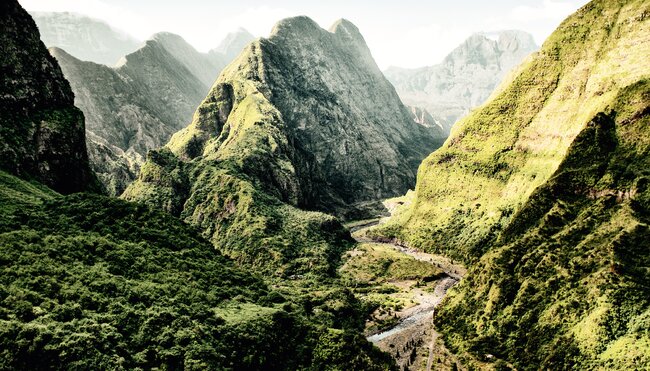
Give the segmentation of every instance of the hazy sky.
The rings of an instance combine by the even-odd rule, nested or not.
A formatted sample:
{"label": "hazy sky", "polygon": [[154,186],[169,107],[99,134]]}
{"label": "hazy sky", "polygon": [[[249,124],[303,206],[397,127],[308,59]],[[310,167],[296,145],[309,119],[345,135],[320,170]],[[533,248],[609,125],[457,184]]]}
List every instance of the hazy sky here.
{"label": "hazy sky", "polygon": [[308,15],[326,29],[338,18],[346,18],[358,26],[370,47],[375,58],[382,69],[392,65],[404,67],[418,67],[437,63],[456,46],[474,32],[519,29],[532,33],[539,45],[555,29],[564,18],[589,1],[585,0],[444,0],[337,0],[323,1],[289,0],[263,1],[257,0],[18,0],[28,11],[71,11],[102,19],[142,40],[159,31],[167,31],[179,34],[201,51],[206,51],[217,46],[227,33],[240,27],[246,28],[256,36],[267,36],[275,22],[286,17],[298,15]]}

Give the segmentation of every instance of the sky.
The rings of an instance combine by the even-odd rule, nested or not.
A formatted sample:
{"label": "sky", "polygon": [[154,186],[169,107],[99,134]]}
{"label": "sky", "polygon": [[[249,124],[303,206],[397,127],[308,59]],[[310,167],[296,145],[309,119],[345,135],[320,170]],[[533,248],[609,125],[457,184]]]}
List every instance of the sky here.
{"label": "sky", "polygon": [[384,69],[390,66],[413,68],[439,63],[446,55],[473,33],[517,29],[531,33],[539,45],[569,15],[589,1],[585,0],[411,0],[332,0],[328,1],[284,0],[268,1],[254,0],[24,0],[18,0],[28,11],[66,11],[79,13],[103,20],[141,40],[145,40],[154,33],[161,31],[173,32],[182,36],[200,51],[212,50],[230,32],[242,27],[258,37],[268,36],[274,24],[282,18],[305,14],[327,29],[338,19],[347,18],[359,28],[379,66]]}

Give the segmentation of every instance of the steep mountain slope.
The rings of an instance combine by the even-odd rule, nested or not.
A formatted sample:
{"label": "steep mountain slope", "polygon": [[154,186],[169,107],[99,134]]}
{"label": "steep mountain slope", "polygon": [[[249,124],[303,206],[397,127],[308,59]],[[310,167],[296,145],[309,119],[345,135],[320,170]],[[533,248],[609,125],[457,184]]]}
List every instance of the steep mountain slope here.
{"label": "steep mountain slope", "polygon": [[447,335],[448,342],[461,351],[470,351],[479,356],[489,353],[512,362],[518,369],[647,369],[650,365],[650,257],[647,244],[650,239],[650,171],[650,80],[647,78],[620,91],[608,107],[593,118],[574,140],[563,162],[548,182],[537,189],[507,227],[495,249],[483,257],[438,315],[437,323]]}
{"label": "steep mountain slope", "polygon": [[86,150],[83,115],[73,104],[74,96],[57,63],[49,54],[40,40],[38,30],[30,16],[12,2],[3,2],[0,6],[1,13],[0,24],[2,31],[0,35],[0,124],[0,169],[25,177],[32,177],[63,193],[68,193],[97,188],[96,180],[89,168]]}
{"label": "steep mountain slope", "polygon": [[474,264],[462,283],[451,295],[435,319],[450,346],[456,351],[485,361],[496,355],[499,367],[508,362],[518,369],[646,369],[650,364],[649,312],[650,296],[647,183],[650,160],[650,63],[650,4],[646,1],[594,0],[563,22],[542,47],[487,104],[458,123],[445,145],[424,161],[419,173],[415,199],[394,221],[374,234],[397,238],[420,248],[444,252]]}
{"label": "steep mountain slope", "polygon": [[469,38],[446,57],[441,64],[417,69],[407,69],[392,67],[384,72],[406,104],[423,108],[443,122],[448,133],[455,122],[474,108],[486,101],[494,89],[507,73],[533,51],[538,48],[530,34],[520,31],[504,31],[493,34],[475,34]]}
{"label": "steep mountain slope", "polygon": [[139,48],[141,43],[125,33],[114,29],[109,25],[102,21],[78,14],[66,12],[32,12],[31,14],[37,25],[41,35],[41,39],[47,47],[57,47],[65,50],[80,60],[87,61],[113,66],[117,63],[122,56],[133,52]]}
{"label": "steep mountain slope", "polygon": [[109,194],[119,195],[136,176],[147,152],[165,144],[173,133],[184,127],[191,121],[193,113],[205,96],[224,65],[223,56],[217,60],[213,55],[199,53],[179,36],[168,33],[159,33],[133,53],[123,57],[118,67],[112,68],[90,62],[82,62],[60,49],[54,48],[50,51],[57,59],[75,94],[75,104],[85,113],[89,140],[88,144],[91,164]]}
{"label": "steep mountain slope", "polygon": [[284,275],[311,272],[331,272],[334,267],[330,262],[347,246],[339,241],[346,235],[334,218],[320,213],[301,211],[297,207],[337,212],[343,214],[366,212],[366,203],[404,191],[410,186],[420,159],[440,142],[435,132],[414,122],[392,88],[379,71],[356,27],[346,21],[337,22],[329,33],[305,16],[280,21],[269,38],[255,41],[222,73],[211,92],[199,108],[191,125],[175,135],[164,149],[150,155],[138,179],[123,193],[126,199],[139,201],[167,210],[202,229],[215,245],[243,263],[268,268],[274,261],[275,272]]}
{"label": "steep mountain slope", "polygon": [[[441,148],[426,159],[420,169],[415,202],[385,229],[385,233],[415,246],[449,253],[468,261],[480,257],[500,230],[509,222],[535,189],[549,179],[562,161],[570,144],[589,121],[608,106],[619,90],[638,81],[647,74],[648,36],[645,32],[646,22],[620,20],[616,12],[597,17],[599,24],[591,27],[577,22],[583,13],[577,13],[574,19],[567,20],[545,44],[541,51],[521,66],[510,83],[487,104],[458,123],[452,135]],[[595,2],[591,7],[605,5]],[[617,3],[613,2],[607,6],[614,7]]]}

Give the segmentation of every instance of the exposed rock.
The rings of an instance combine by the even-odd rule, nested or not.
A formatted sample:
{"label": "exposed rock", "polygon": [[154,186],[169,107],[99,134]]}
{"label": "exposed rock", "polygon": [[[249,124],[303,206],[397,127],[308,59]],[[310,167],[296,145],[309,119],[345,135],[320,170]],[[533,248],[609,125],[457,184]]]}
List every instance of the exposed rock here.
{"label": "exposed rock", "polygon": [[57,47],[65,50],[78,59],[113,66],[125,55],[133,52],[140,47],[141,42],[121,31],[115,29],[102,21],[78,14],[66,12],[32,12],[31,14],[39,28],[41,39],[47,47]]}
{"label": "exposed rock", "polygon": [[85,142],[84,117],[81,111],[74,106],[74,96],[57,63],[40,40],[38,29],[31,16],[14,0],[0,3],[0,72],[0,168],[24,178],[32,177],[61,193],[70,193],[97,188],[96,179],[89,168]]}
{"label": "exposed rock", "polygon": [[409,109],[415,122],[425,127],[430,128],[436,128],[442,132],[445,132],[448,128],[445,127],[445,121],[439,118],[434,117],[425,109],[419,107],[407,106]]}
{"label": "exposed rock", "polygon": [[443,122],[446,132],[449,133],[451,126],[460,118],[484,102],[507,73],[522,62],[525,57],[538,48],[530,34],[520,31],[504,31],[493,34],[475,34],[469,38],[446,57],[441,64],[414,69],[407,69],[392,67],[385,71],[386,77],[391,81],[406,104],[421,107],[440,118]]}

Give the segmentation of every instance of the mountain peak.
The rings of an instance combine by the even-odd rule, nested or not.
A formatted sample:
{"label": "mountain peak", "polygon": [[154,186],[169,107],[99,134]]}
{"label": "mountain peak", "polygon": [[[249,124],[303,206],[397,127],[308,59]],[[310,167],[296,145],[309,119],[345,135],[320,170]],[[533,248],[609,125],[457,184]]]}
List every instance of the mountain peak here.
{"label": "mountain peak", "polygon": [[299,38],[307,38],[312,36],[316,33],[322,32],[322,28],[317,23],[307,16],[298,16],[294,17],[286,18],[276,23],[269,37],[269,39],[276,37],[287,37],[289,36]]}

